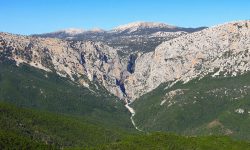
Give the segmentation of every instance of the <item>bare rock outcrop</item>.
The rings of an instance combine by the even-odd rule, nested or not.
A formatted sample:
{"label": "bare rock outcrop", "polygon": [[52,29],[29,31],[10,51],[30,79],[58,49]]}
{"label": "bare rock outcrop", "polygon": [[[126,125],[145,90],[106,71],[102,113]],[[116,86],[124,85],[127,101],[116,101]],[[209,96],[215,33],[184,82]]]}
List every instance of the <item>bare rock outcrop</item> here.
{"label": "bare rock outcrop", "polygon": [[226,76],[235,76],[239,74],[242,74],[250,70],[250,21],[241,21],[239,22],[234,22],[209,28],[201,31],[185,35],[163,43],[157,47],[154,52],[147,53],[139,57],[136,61],[135,72],[125,80],[125,86],[128,96],[133,100],[157,87],[162,83],[167,82],[173,82],[180,81],[187,82],[192,79],[197,78],[201,78],[212,73],[213,76],[219,75]]}
{"label": "bare rock outcrop", "polygon": [[208,75],[215,76],[234,76],[245,73],[250,70],[250,21],[239,21],[213,27],[201,31],[183,35],[168,41],[162,43],[154,51],[146,53],[140,52],[130,54],[126,63],[117,53],[118,49],[115,49],[101,42],[85,41],[64,40],[53,38],[44,38],[29,36],[16,35],[5,33],[0,33],[0,61],[9,60],[15,61],[18,66],[21,63],[26,63],[32,66],[48,71],[52,71],[62,76],[67,77],[87,87],[89,82],[96,81],[103,85],[108,91],[122,99],[130,100],[134,100],[144,94],[158,87],[161,83],[170,82],[174,83],[178,81],[187,82],[195,78],[201,78]]}
{"label": "bare rock outcrop", "polygon": [[[123,98],[124,94],[121,92],[120,87],[116,85],[116,82],[121,80],[121,73],[122,67],[116,50],[100,42],[96,42],[86,41],[87,42],[79,41],[76,42],[72,41],[68,41],[52,38],[41,38],[26,36],[16,35],[5,33],[0,33],[0,51],[1,61],[8,59],[16,62],[17,66],[21,63],[25,63],[40,69],[47,71],[51,71],[55,72],[61,76],[69,78],[74,81],[84,76],[91,82],[91,81],[95,80],[102,84],[106,89],[118,97]],[[82,85],[88,87],[87,81],[83,81],[84,77],[78,82]]]}

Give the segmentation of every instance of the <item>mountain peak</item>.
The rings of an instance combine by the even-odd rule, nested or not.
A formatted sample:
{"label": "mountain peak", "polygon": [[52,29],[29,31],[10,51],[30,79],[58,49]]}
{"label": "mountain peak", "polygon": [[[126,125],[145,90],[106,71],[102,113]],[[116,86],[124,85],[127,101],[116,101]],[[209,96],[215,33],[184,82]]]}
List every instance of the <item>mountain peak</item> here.
{"label": "mountain peak", "polygon": [[70,28],[66,29],[58,31],[56,32],[63,32],[67,34],[73,35],[80,34],[84,32],[85,32],[85,30],[76,28]]}
{"label": "mountain peak", "polygon": [[103,32],[106,31],[100,28],[93,28],[87,31],[92,32]]}
{"label": "mountain peak", "polygon": [[135,30],[145,28],[176,28],[176,26],[168,25],[163,23],[153,22],[133,22],[131,23],[119,26],[113,29],[113,30],[120,31],[129,30],[127,29],[131,30]]}

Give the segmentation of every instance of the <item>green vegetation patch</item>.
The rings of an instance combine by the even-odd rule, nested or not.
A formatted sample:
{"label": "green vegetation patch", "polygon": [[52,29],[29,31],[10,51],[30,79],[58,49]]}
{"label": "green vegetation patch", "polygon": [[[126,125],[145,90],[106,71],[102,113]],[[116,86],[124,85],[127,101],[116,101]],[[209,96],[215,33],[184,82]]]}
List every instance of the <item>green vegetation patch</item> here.
{"label": "green vegetation patch", "polygon": [[135,122],[139,128],[145,131],[165,131],[179,133],[187,135],[229,135],[237,138],[250,140],[250,130],[249,126],[250,122],[250,72],[236,77],[220,77],[214,78],[210,77],[206,77],[200,80],[196,79],[185,84],[179,83],[166,90],[167,84],[163,84],[156,89],[136,100],[132,105],[136,111]]}

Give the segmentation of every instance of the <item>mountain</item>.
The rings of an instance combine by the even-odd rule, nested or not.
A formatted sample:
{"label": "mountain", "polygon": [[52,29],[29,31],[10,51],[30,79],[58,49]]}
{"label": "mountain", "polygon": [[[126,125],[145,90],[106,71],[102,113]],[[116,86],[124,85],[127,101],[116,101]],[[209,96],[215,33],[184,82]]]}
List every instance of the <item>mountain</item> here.
{"label": "mountain", "polygon": [[188,137],[164,133],[153,133],[135,132],[129,119],[129,114],[121,102],[116,97],[112,96],[97,82],[90,84],[89,88],[84,87],[72,81],[68,78],[62,77],[53,72],[48,72],[24,63],[16,67],[16,63],[9,59],[3,59],[0,64],[0,112],[0,122],[0,147],[3,149],[60,149],[64,148],[73,149],[143,149],[156,147],[163,149],[183,149],[196,147],[204,150],[208,148],[212,149],[216,149],[222,145],[224,150],[233,149],[248,149],[250,146],[248,142],[242,142],[233,140],[228,137],[219,136],[199,137]]}
{"label": "mountain", "polygon": [[195,28],[185,28],[168,25],[163,23],[145,22],[136,22],[123,25],[119,26],[109,31],[105,31],[101,29],[87,30],[83,32],[79,32],[78,34],[71,35],[73,34],[66,32],[68,30],[64,30],[56,32],[37,35],[32,36],[39,37],[45,37],[65,39],[68,40],[99,41],[103,42],[112,47],[118,50],[118,54],[121,56],[127,56],[126,58],[132,53],[139,52],[143,52],[154,51],[155,47],[164,41],[165,41],[190,33],[198,31],[205,29],[205,27]]}
{"label": "mountain", "polygon": [[163,23],[149,22],[134,22],[132,23],[131,23],[119,26],[113,29],[115,31],[123,32],[127,30],[129,30],[130,33],[133,32],[140,30],[151,29],[166,29],[173,30],[179,27],[168,25]]}
{"label": "mountain", "polygon": [[11,103],[19,107],[30,108],[47,111],[55,113],[64,114],[81,118],[94,122],[94,123],[112,127],[113,126],[118,128],[133,129],[133,127],[130,121],[130,114],[124,106],[124,102],[120,101],[118,98],[111,94],[101,85],[98,82],[94,81],[90,84],[88,88],[83,86],[79,83],[73,82],[68,78],[62,77],[54,72],[48,72],[31,66],[27,64],[21,64],[18,66],[11,61],[4,60],[5,62],[0,63],[0,102],[4,102]]}
{"label": "mountain", "polygon": [[[118,40],[118,43],[125,42],[123,47],[132,48],[133,43],[138,44],[137,40],[133,40],[133,38],[139,39],[143,38],[151,41],[146,47],[157,45],[163,40],[167,40],[183,34],[181,33],[193,32],[201,29],[181,28],[159,23],[133,23],[133,25],[126,25],[110,31],[94,30],[96,31],[84,31],[80,29],[70,29],[48,34],[41,35],[27,36],[16,35],[5,33],[0,33],[3,51],[1,56],[16,61],[17,65],[20,63],[27,63],[32,66],[42,69],[46,71],[55,72],[64,77],[68,77],[72,80],[82,84],[83,86],[88,87],[88,82],[91,81],[96,80],[100,83],[113,94],[123,99],[126,97],[126,92],[123,81],[134,71],[135,61],[137,57],[141,55],[141,49],[138,53],[132,52],[128,52],[125,57],[121,57],[121,50],[116,41]],[[138,28],[137,33],[130,34],[128,31],[117,30],[120,28],[135,28],[135,24]],[[160,40],[157,40],[159,31],[164,32],[164,33],[159,34],[167,37]],[[51,37],[64,38],[62,39],[48,38],[39,38],[41,37]],[[72,37],[72,35],[75,39],[70,38],[70,40],[63,40],[68,38],[68,36]],[[112,44],[106,40],[111,40]],[[138,46],[141,47],[140,43]]]}
{"label": "mountain", "polygon": [[[190,29],[177,27],[159,23],[139,22],[121,26],[109,31],[96,30],[92,31],[72,30],[57,32],[60,34],[50,34],[26,36],[4,33],[0,33],[0,101],[13,104],[21,108],[28,108],[78,118],[88,124],[103,127],[102,131],[111,129],[126,134],[125,139],[121,138],[106,143],[92,144],[93,148],[108,149],[122,148],[128,146],[132,148],[137,148],[134,142],[139,137],[142,144],[139,148],[143,148],[145,141],[149,140],[150,146],[155,146],[155,141],[171,148],[171,144],[163,142],[170,137],[165,134],[158,140],[161,135],[151,135],[151,131],[172,132],[188,136],[226,135],[241,140],[249,140],[250,106],[249,102],[250,82],[249,78],[250,68],[250,55],[249,51],[250,45],[250,21],[238,21],[207,28]],[[205,150],[204,141],[211,141],[215,139],[196,137],[204,145],[200,148]],[[192,138],[180,137],[179,142],[193,142]],[[231,140],[219,137],[224,141],[238,145]],[[19,138],[24,132],[19,132],[12,135]],[[66,133],[63,139],[71,138],[71,133]],[[35,142],[29,137],[25,136],[24,141]],[[194,141],[194,145],[185,145],[189,147],[200,147]],[[173,147],[183,148],[178,146],[174,140]],[[62,33],[61,37],[57,36]]]}
{"label": "mountain", "polygon": [[96,28],[96,29],[87,30],[75,28],[70,28],[62,30],[61,30],[49,33],[47,33],[39,35],[35,35],[33,36],[42,37],[58,38],[63,39],[72,39],[79,35],[84,34],[92,33],[90,34],[92,34],[104,32],[104,30]]}
{"label": "mountain", "polygon": [[71,28],[68,29],[59,31],[57,32],[60,33],[60,32],[63,33],[70,35],[73,35],[71,36],[83,33],[85,31],[83,29]]}
{"label": "mountain", "polygon": [[[164,41],[166,41],[186,34],[199,31],[205,29],[205,27],[195,28],[186,28],[169,25],[163,23],[145,22],[136,22],[125,25],[119,26],[109,31],[105,31],[100,29],[97,30],[81,31],[74,35],[66,30],[59,31],[57,32],[38,35],[32,35],[33,38],[41,37],[52,38],[58,38],[66,40],[70,43],[75,43],[80,41],[88,43],[92,41],[91,43],[101,43],[106,46],[112,47],[115,52],[114,57],[119,58],[114,60],[116,65],[112,68],[115,68],[115,77],[113,72],[109,75],[105,74],[97,75],[98,79],[109,77],[112,73],[112,79],[107,79],[112,82],[112,86],[109,82],[108,84],[104,83],[105,87],[114,94],[120,98],[125,98],[127,93],[123,82],[130,74],[134,72],[135,64],[135,60],[141,55],[149,51],[154,51],[155,47]],[[88,78],[92,81],[93,76],[96,76],[95,73],[87,73]],[[94,63],[92,63],[86,66],[91,67],[90,72],[97,69],[92,67]],[[101,82],[106,82],[105,79],[101,79]],[[88,62],[89,58],[85,60]],[[73,70],[69,68],[68,70]]]}
{"label": "mountain", "polygon": [[123,84],[121,83],[122,73],[122,67],[116,50],[100,42],[95,42],[87,41],[89,42],[79,41],[68,41],[56,39],[48,38],[39,38],[9,34],[4,33],[0,33],[1,45],[0,50],[1,48],[1,55],[0,61],[10,60],[15,61],[18,66],[21,63],[25,63],[37,68],[44,70],[48,72],[54,72],[63,77],[67,77],[76,82],[88,88],[90,87],[89,83],[96,80],[112,93],[121,98],[122,98],[124,93],[122,92]]}
{"label": "mountain", "polygon": [[143,55],[136,60],[134,73],[125,80],[124,83],[127,94],[133,102],[131,106],[136,113],[133,117],[135,123],[138,129],[145,131],[164,131],[177,132],[182,134],[193,135],[221,134],[243,139],[250,139],[249,134],[249,130],[247,126],[250,122],[250,109],[249,105],[250,81],[250,62],[250,55],[249,51],[250,47],[250,36],[249,21],[241,21],[220,25],[198,32],[190,34],[165,42],[157,47],[155,51]]}
{"label": "mountain", "polygon": [[163,43],[156,48],[154,52],[147,53],[141,56],[136,59],[134,73],[125,80],[124,83],[127,94],[132,100],[156,88],[162,83],[168,82],[173,85],[176,82],[181,81],[185,83],[196,78],[200,78],[200,79],[209,74],[213,76],[221,75],[224,76],[235,76],[246,73],[250,70],[250,64],[248,60],[250,60],[249,48],[250,48],[249,42],[250,28],[249,30],[250,22],[248,21],[238,22],[230,23],[213,27],[197,32],[185,35]]}

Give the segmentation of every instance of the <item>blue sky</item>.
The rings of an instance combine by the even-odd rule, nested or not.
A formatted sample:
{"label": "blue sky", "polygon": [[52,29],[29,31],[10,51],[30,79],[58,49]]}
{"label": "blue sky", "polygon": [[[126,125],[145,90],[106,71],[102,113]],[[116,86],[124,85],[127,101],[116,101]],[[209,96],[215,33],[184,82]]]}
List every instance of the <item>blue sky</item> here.
{"label": "blue sky", "polygon": [[179,26],[187,27],[210,26],[226,22],[237,20],[245,20],[250,19],[250,0],[2,0],[0,4],[0,31],[21,34],[29,34],[50,32],[71,27],[76,28],[90,29],[98,27],[105,29],[110,29],[116,26],[136,21],[149,21],[162,22]]}

